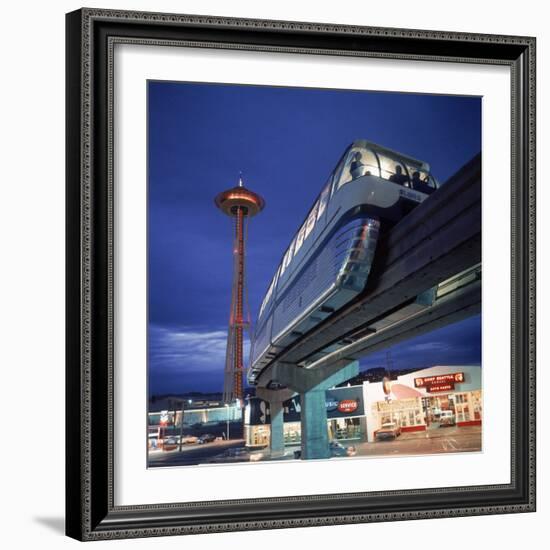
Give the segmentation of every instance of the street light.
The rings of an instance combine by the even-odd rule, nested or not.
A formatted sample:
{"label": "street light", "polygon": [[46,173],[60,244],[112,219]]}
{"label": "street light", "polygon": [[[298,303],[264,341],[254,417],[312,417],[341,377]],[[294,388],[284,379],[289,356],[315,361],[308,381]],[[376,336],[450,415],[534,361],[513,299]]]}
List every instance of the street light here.
{"label": "street light", "polygon": [[[184,401],[186,401],[182,399],[181,402],[181,409],[180,428],[179,447],[179,451],[180,453],[183,449],[182,450],[183,443],[183,430],[184,410]],[[190,399],[189,398],[188,403],[190,405],[192,404],[192,400]]]}
{"label": "street light", "polygon": [[229,406],[226,402],[224,405],[226,408],[226,439],[229,440]]}
{"label": "street light", "polygon": [[244,402],[245,401],[241,402],[241,399],[237,398],[235,400],[235,410],[237,415],[237,413],[241,416],[236,419],[238,420],[240,425],[239,432],[237,435],[238,438],[242,438],[244,434],[244,416],[243,414]]}

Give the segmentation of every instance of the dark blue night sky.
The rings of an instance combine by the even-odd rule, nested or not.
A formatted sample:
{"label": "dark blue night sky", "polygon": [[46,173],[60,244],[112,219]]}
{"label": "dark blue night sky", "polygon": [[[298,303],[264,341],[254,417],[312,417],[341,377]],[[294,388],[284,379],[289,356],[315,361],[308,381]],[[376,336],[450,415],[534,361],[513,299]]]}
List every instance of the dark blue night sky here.
{"label": "dark blue night sky", "polygon": [[[226,334],[229,311],[232,268],[232,221],[216,209],[213,200],[216,194],[236,184],[240,170],[246,186],[265,197],[266,209],[251,221],[247,252],[247,270],[251,314],[254,321],[265,290],[284,252],[347,145],[358,138],[367,139],[430,163],[434,176],[443,182],[481,149],[481,102],[480,98],[372,92],[161,82],[148,82],[149,166],[148,228],[149,246],[148,271],[149,299],[149,393],[179,393],[191,391],[222,391]],[[436,364],[479,364],[481,360],[481,318],[477,316],[392,347],[394,368],[430,366]],[[362,368],[385,365],[385,351],[364,358]]]}

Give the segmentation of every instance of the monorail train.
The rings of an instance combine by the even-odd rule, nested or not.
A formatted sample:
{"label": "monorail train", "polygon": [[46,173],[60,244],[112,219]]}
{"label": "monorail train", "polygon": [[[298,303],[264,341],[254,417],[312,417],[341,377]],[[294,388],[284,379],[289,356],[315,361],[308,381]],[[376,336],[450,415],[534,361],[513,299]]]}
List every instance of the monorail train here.
{"label": "monorail train", "polygon": [[392,226],[437,189],[438,184],[431,174],[429,165],[425,163],[365,140],[357,140],[350,145],[341,158],[282,258],[261,305],[252,341],[248,382],[255,385],[259,374],[283,349],[358,295],[365,288],[373,260],[380,230]]}

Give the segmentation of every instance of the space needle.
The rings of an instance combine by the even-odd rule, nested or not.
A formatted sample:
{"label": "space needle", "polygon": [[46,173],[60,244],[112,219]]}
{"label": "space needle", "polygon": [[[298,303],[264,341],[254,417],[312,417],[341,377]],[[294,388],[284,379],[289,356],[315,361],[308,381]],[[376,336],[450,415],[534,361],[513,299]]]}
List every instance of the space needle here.
{"label": "space needle", "polygon": [[244,363],[243,353],[244,331],[250,328],[250,314],[248,310],[245,270],[245,248],[247,237],[249,219],[259,213],[265,206],[264,199],[244,186],[242,177],[239,177],[238,185],[218,194],[215,199],[216,206],[225,214],[233,218],[234,222],[233,273],[231,301],[225,365],[223,399],[226,404],[234,403],[237,399],[243,407],[243,385]]}

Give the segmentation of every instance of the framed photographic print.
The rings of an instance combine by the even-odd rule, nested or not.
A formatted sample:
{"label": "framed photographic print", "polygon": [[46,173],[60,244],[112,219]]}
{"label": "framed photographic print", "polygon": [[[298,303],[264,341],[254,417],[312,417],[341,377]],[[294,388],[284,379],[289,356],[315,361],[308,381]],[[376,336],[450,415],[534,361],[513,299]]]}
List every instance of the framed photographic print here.
{"label": "framed photographic print", "polygon": [[67,14],[67,535],[82,540],[91,540],[534,511],[535,499],[535,38],[87,9]]}

